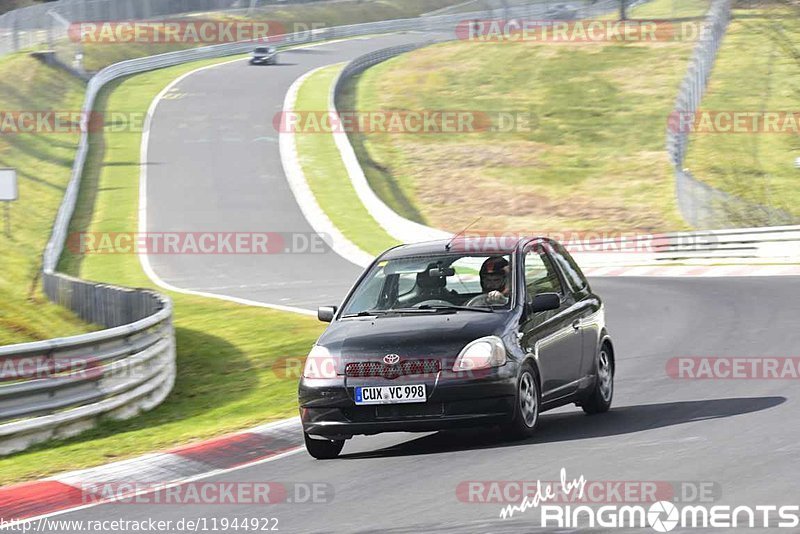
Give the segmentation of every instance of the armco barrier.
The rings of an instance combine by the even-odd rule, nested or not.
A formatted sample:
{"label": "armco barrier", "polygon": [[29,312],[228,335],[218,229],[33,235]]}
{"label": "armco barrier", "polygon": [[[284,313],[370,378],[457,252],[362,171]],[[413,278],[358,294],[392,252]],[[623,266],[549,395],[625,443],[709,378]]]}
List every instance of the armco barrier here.
{"label": "armco barrier", "polygon": [[0,455],[10,454],[47,439],[69,437],[90,428],[102,417],[127,418],[158,405],[172,389],[176,373],[174,333],[172,323],[172,306],[169,299],[149,291],[128,289],[88,282],[51,272],[44,274],[44,290],[50,299],[73,310],[85,320],[108,328],[100,331],[71,337],[0,347]]}

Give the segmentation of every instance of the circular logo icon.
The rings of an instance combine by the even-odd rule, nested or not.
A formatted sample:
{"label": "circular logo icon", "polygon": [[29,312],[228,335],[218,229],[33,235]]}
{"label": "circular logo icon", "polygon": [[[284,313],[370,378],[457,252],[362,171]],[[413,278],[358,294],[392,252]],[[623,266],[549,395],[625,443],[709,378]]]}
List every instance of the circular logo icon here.
{"label": "circular logo icon", "polygon": [[654,530],[661,533],[672,531],[677,525],[679,521],[679,512],[677,507],[669,501],[658,501],[651,505],[647,514],[647,521]]}
{"label": "circular logo icon", "polygon": [[388,365],[396,365],[400,360],[400,359],[399,355],[395,354],[387,354],[383,359],[384,363]]}

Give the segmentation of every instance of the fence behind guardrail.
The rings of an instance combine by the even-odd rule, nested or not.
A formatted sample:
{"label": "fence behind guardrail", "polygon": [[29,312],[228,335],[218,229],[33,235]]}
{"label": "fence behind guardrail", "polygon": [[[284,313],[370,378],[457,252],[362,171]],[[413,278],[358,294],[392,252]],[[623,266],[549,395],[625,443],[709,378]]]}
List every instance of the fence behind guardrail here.
{"label": "fence behind guardrail", "polygon": [[691,58],[687,72],[681,85],[667,132],[667,149],[675,174],[678,207],[684,219],[695,228],[718,228],[752,226],[771,226],[797,224],[800,218],[778,209],[754,203],[713,187],[696,178],[684,166],[691,130],[677,125],[681,117],[693,118],[697,112],[706,90],[718,52],[732,17],[732,0],[714,0],[705,20],[704,26]]}

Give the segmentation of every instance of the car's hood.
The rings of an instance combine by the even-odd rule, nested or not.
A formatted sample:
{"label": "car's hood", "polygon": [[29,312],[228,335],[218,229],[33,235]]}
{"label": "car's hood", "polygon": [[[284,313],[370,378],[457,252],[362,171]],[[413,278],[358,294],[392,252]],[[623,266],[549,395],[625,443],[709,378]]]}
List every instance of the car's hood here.
{"label": "car's hood", "polygon": [[317,342],[343,361],[378,361],[388,354],[397,354],[402,359],[454,359],[467,343],[484,336],[502,334],[510,313],[498,311],[489,313],[462,311],[455,313],[390,316],[374,318],[357,318],[333,322]]}

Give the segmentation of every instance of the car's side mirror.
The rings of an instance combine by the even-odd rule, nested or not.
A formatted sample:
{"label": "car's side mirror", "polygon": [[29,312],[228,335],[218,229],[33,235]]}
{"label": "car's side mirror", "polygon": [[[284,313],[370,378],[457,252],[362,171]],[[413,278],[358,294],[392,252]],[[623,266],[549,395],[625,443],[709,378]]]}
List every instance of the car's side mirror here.
{"label": "car's side mirror", "polygon": [[559,309],[561,302],[560,296],[556,293],[542,293],[536,295],[531,303],[529,304],[531,313],[535,313],[545,311]]}
{"label": "car's side mirror", "polygon": [[324,306],[319,308],[317,313],[319,321],[331,323],[337,311],[337,306]]}

